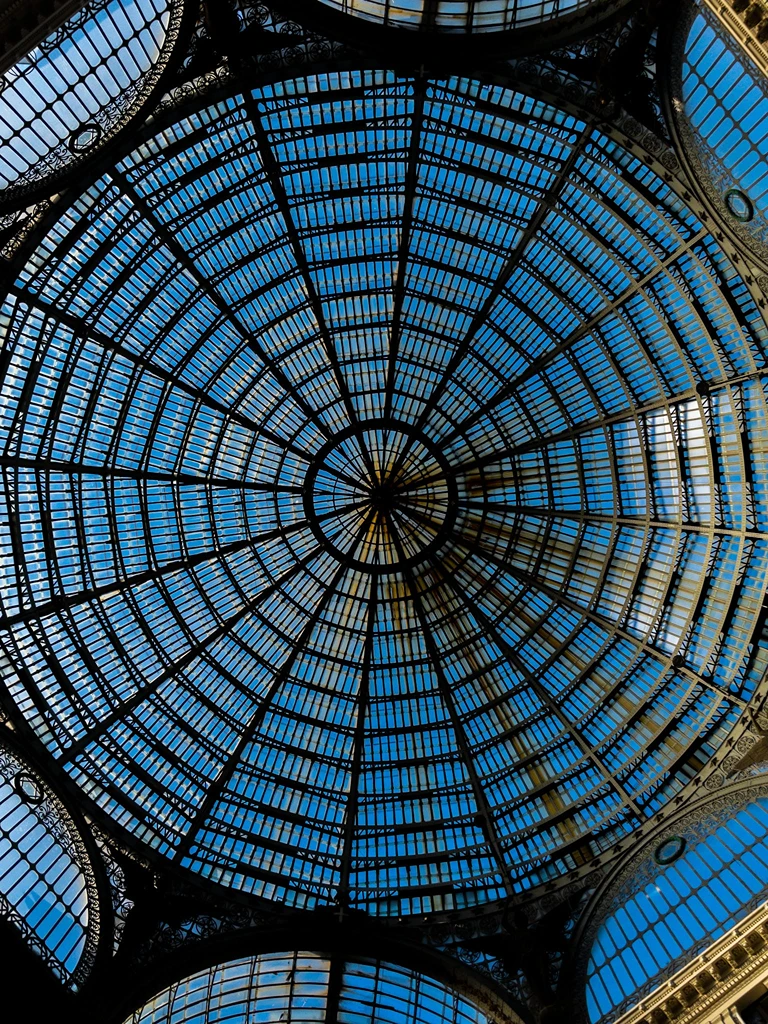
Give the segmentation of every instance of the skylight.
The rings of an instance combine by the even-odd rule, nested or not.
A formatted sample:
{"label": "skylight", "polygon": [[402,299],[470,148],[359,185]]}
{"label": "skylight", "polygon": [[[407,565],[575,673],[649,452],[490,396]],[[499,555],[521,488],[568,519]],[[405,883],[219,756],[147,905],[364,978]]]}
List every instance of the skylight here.
{"label": "skylight", "polygon": [[470,80],[428,81],[368,70],[287,80],[182,111],[52,217],[17,272],[2,309],[8,345],[0,401],[3,481],[0,642],[14,667],[7,684],[16,704],[63,770],[132,837],[208,880],[296,907],[341,904],[389,917],[490,905],[587,864],[647,820],[699,772],[739,718],[766,665],[754,638],[761,625],[767,563],[766,328],[744,282],[673,187],[589,121],[519,92]]}

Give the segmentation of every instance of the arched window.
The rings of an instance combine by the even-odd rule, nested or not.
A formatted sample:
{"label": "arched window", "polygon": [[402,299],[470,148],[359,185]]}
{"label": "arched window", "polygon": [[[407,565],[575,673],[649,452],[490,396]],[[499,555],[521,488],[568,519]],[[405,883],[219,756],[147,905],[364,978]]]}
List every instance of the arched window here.
{"label": "arched window", "polygon": [[[379,961],[356,961],[304,952],[270,954],[231,961],[197,973],[169,987],[134,1012],[126,1024],[219,1024],[232,1021],[279,1021],[283,1024],[307,1024],[332,1020],[342,1024],[458,1024],[489,1024],[489,1017],[469,999],[441,983],[416,972]],[[510,1012],[506,1019],[517,1020]]]}
{"label": "arched window", "polygon": [[504,31],[540,25],[602,5],[600,0],[511,0],[438,0],[434,3],[424,0],[322,0],[328,5],[338,10],[369,21],[393,27],[415,30],[424,29],[458,33],[483,33]]}
{"label": "arched window", "polygon": [[28,188],[53,173],[63,169],[94,148],[125,123],[151,91],[165,65],[179,29],[182,0],[92,0],[0,78],[0,199],[19,188]]}
{"label": "arched window", "polygon": [[694,167],[696,179],[703,184],[711,199],[735,230],[761,244],[768,244],[768,84],[750,59],[705,6],[701,4],[683,21],[678,42],[679,60],[675,75],[675,111],[677,127],[686,152]]}
{"label": "arched window", "polygon": [[587,1006],[591,1024],[608,1024],[732,927],[768,897],[768,795],[751,796],[740,794],[730,806],[723,800],[707,814],[685,819],[672,832],[650,845],[625,871],[625,881],[605,896],[605,909],[595,932],[587,970]]}
{"label": "arched window", "polygon": [[35,775],[6,750],[0,748],[0,914],[19,928],[30,946],[41,955],[57,976],[74,987],[86,976],[95,944],[93,920],[95,892],[91,867],[81,840],[63,808]]}

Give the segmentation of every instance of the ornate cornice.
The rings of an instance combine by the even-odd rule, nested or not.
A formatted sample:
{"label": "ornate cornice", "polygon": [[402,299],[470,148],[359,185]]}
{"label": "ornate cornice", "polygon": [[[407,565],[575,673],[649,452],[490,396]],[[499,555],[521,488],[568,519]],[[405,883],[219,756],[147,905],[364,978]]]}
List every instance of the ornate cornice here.
{"label": "ornate cornice", "polygon": [[764,75],[768,74],[768,0],[701,0],[729,34],[736,40],[747,55],[757,66]]}
{"label": "ornate cornice", "polygon": [[615,1024],[666,1024],[673,1021],[678,1024],[707,1024],[743,998],[746,992],[768,975],[768,902],[753,912],[632,1009],[617,1020]]}

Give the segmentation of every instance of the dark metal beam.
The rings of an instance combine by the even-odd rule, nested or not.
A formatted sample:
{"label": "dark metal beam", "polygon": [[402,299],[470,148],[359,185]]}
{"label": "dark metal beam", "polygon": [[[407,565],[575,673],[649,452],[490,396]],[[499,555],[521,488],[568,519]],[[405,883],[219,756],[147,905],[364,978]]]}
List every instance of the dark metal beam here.
{"label": "dark metal beam", "polygon": [[341,992],[346,964],[343,958],[339,954],[331,956],[330,960],[324,1024],[338,1024]]}
{"label": "dark metal beam", "polygon": [[509,865],[504,855],[501,838],[496,831],[493,814],[476,767],[464,725],[457,710],[450,683],[442,666],[437,641],[434,636],[417,582],[412,570],[407,563],[407,557],[403,548],[396,522],[393,517],[388,516],[389,529],[400,559],[404,563],[403,574],[421,630],[443,704],[447,712],[456,741],[457,752],[466,771],[480,819],[479,823],[507,893],[511,897],[515,891],[514,879]]}
{"label": "dark metal beam", "polygon": [[344,834],[339,884],[337,894],[337,902],[341,908],[349,906],[350,881],[353,856],[353,849],[356,836],[360,778],[366,734],[366,722],[369,708],[370,688],[370,676],[373,660],[376,621],[378,609],[378,577],[375,573],[370,576],[370,593],[368,603],[366,630],[358,696],[358,705],[352,756],[350,767],[350,781],[344,823]]}
{"label": "dark metal beam", "polygon": [[[338,585],[349,570],[347,565],[342,563],[335,572],[323,595],[309,615],[305,625],[296,639],[287,658],[275,675],[268,690],[243,730],[235,747],[222,766],[215,780],[210,783],[204,798],[187,828],[173,856],[176,861],[183,861],[190,851],[196,834],[221,796],[240,763],[241,758],[249,743],[255,739],[264,718],[282,688],[298,658],[304,653],[308,643],[324,611],[336,592]],[[370,524],[370,517],[365,519],[358,533],[354,549],[359,545]]]}
{"label": "dark metal beam", "polygon": [[8,291],[25,303],[37,308],[65,326],[76,335],[83,335],[96,344],[117,353],[123,358],[160,380],[220,414],[225,418],[246,428],[306,461],[308,455],[304,449],[290,442],[247,417],[217,401],[210,393],[179,378],[174,373],[125,347],[81,318],[68,312],[21,286],[13,285]]}
{"label": "dark metal beam", "polygon": [[113,724],[124,719],[141,703],[167,681],[173,679],[193,662],[211,645],[231,631],[246,616],[253,613],[264,600],[284,586],[287,582],[304,569],[318,554],[318,550],[314,548],[308,555],[257,595],[253,600],[236,611],[182,656],[170,664],[155,679],[147,681],[108,715],[98,721],[94,727],[72,742],[56,759],[61,763],[69,761],[92,742],[104,734]]}
{"label": "dark metal beam", "polygon": [[384,419],[391,418],[403,315],[403,309],[406,291],[406,276],[411,254],[411,240],[418,183],[418,167],[423,155],[421,147],[426,93],[426,82],[422,79],[414,79],[413,112],[411,122],[411,136],[404,185],[404,206],[402,214],[394,284],[393,307],[390,327],[389,350],[385,391]]}
{"label": "dark metal beam", "polygon": [[241,322],[222,295],[212,286],[206,274],[201,271],[177,238],[128,180],[127,176],[113,167],[110,174],[130,201],[177,261],[192,275],[202,293],[206,294],[227,317],[232,326],[254,352],[264,367],[268,369],[278,383],[323,435],[330,437],[329,427],[321,420],[317,410],[310,405],[259,341]]}
{"label": "dark metal beam", "polygon": [[[282,178],[282,170],[274,154],[270,138],[252,94],[246,90],[244,94],[244,102],[259,148],[259,153],[287,233],[295,260],[303,281],[306,295],[313,312],[323,346],[347,415],[349,425],[357,425],[358,417],[346,377],[340,363],[333,336],[327,325],[323,308],[302,243],[300,233],[294,219],[293,211]],[[375,477],[373,464],[367,457],[369,472]],[[326,427],[324,433],[329,437],[329,431]]]}
{"label": "dark metal beam", "polygon": [[[517,244],[494,281],[485,299],[464,334],[455,347],[438,383],[432,389],[417,420],[416,430],[423,428],[453,378],[456,371],[465,357],[477,332],[485,322],[498,298],[516,270],[528,247],[533,241],[561,192],[567,185],[570,175],[592,132],[592,125],[587,123],[573,142],[570,152],[558,170],[551,184],[544,194],[530,219]],[[449,442],[442,440],[443,447]]]}
{"label": "dark metal beam", "polygon": [[614,789],[624,805],[630,809],[641,822],[645,820],[644,813],[616,777],[602,762],[593,751],[592,747],[535,675],[528,668],[499,631],[482,608],[459,584],[454,573],[443,577],[445,583],[464,603],[472,616],[482,628],[485,633],[508,659],[515,671],[524,677],[531,689],[554,717],[572,737],[575,744],[580,750],[583,757],[594,765],[608,784]]}
{"label": "dark metal beam", "polygon": [[[675,252],[662,261],[647,274],[633,283],[619,296],[590,317],[567,337],[537,357],[514,379],[501,388],[491,398],[456,427],[452,433],[441,441],[444,446],[449,444],[520,388],[523,384],[538,375],[560,355],[571,349],[575,343],[592,332],[606,317],[616,313],[623,305],[640,292],[659,274],[665,272],[695,245],[708,237],[708,232],[703,228],[681,244]],[[447,376],[442,388],[448,384]]]}
{"label": "dark metal beam", "polygon": [[[560,588],[552,586],[539,576],[521,570],[478,547],[472,550],[474,555],[482,558],[529,587],[535,588],[555,602],[569,608],[600,627],[609,635],[615,635],[627,640],[636,647],[645,651],[666,666],[671,667],[674,655],[657,647],[646,638],[638,636],[620,625],[620,620],[615,620],[593,610],[570,597]],[[692,683],[717,693],[720,700],[726,701],[738,707],[746,707],[747,702],[730,694],[718,684],[685,665],[677,667],[678,672],[688,678]],[[452,576],[451,583],[455,582]]]}

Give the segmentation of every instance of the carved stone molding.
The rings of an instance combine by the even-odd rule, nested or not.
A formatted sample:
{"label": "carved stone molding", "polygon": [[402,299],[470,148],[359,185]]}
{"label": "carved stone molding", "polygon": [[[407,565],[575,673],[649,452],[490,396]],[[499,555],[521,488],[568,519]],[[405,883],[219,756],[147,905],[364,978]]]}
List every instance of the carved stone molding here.
{"label": "carved stone molding", "polygon": [[764,75],[768,75],[768,2],[764,0],[749,0],[745,3],[734,0],[702,0],[718,21],[739,44],[747,55],[757,66]]}
{"label": "carved stone molding", "polygon": [[768,975],[768,904],[763,904],[632,1009],[617,1020],[615,1024],[702,1024],[739,1019],[730,1010],[745,994]]}

